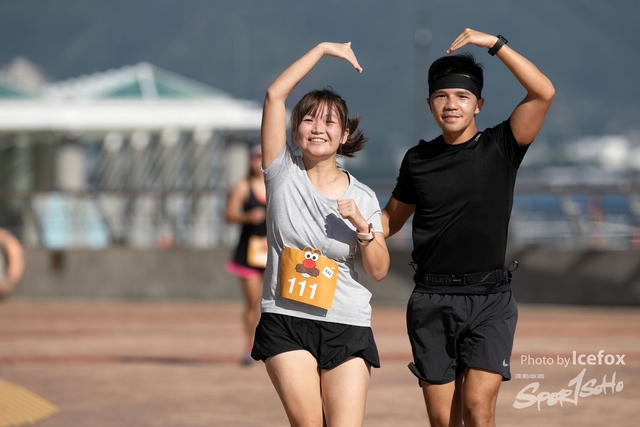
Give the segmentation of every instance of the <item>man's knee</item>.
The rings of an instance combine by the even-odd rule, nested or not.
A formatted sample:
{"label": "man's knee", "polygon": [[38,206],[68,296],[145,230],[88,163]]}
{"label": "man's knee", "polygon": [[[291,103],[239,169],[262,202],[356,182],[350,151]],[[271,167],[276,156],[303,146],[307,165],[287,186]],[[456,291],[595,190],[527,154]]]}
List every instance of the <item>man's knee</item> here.
{"label": "man's knee", "polygon": [[465,426],[484,427],[495,426],[495,400],[479,395],[466,395],[463,404],[463,418]]}

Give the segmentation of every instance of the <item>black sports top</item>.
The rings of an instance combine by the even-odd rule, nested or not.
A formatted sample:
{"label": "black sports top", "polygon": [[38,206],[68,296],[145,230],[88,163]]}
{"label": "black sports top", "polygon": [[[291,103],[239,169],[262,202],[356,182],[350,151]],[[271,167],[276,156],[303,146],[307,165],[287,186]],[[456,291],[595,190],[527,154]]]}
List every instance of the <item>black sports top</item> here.
{"label": "black sports top", "polygon": [[[232,260],[237,264],[247,267],[249,267],[247,263],[247,255],[249,239],[250,237],[255,235],[260,236],[266,236],[266,220],[259,225],[247,224],[243,224],[238,243]],[[246,212],[257,207],[261,207],[266,208],[266,202],[259,201],[256,197],[250,185],[249,196],[243,206],[243,211]]]}
{"label": "black sports top", "polygon": [[417,267],[416,280],[421,273],[442,274],[462,274],[500,269],[504,266],[508,229],[517,170],[527,150],[516,143],[508,120],[495,127],[487,129],[465,143],[454,145],[447,145],[441,136],[430,141],[421,140],[419,144],[408,150],[402,162],[396,186],[392,193],[393,197],[401,202],[416,205],[413,221],[412,232],[414,249],[411,255]]}

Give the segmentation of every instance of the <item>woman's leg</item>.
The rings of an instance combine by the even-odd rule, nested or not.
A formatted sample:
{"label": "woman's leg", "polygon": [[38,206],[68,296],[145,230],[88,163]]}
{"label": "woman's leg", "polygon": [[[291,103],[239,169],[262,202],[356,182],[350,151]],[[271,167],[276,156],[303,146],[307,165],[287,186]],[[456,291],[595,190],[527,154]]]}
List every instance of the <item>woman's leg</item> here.
{"label": "woman's leg", "polygon": [[370,379],[370,366],[364,359],[357,357],[350,357],[339,365],[329,370],[321,370],[321,387],[324,404],[327,427],[351,427],[363,425],[366,402]]}
{"label": "woman's leg", "polygon": [[261,274],[254,276],[241,279],[242,287],[245,301],[245,305],[243,313],[243,324],[245,336],[246,348],[249,352],[253,344],[255,329],[258,323],[260,315],[260,305],[262,293],[263,275]]}
{"label": "woman's leg", "polygon": [[320,387],[320,377],[316,359],[308,352],[304,350],[297,350],[283,353],[268,358],[265,363],[268,374],[282,402],[291,426],[298,427],[323,427],[323,408]]}

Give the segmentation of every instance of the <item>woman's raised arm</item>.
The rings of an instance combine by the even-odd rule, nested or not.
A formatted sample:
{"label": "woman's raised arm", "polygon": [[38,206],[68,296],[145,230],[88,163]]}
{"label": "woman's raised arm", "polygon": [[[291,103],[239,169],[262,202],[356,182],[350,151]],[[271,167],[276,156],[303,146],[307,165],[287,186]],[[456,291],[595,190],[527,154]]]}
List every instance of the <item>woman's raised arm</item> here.
{"label": "woman's raised arm", "polygon": [[363,72],[351,47],[351,43],[334,43],[324,42],[316,46],[295,62],[279,75],[267,90],[264,102],[261,132],[262,158],[262,165],[264,169],[272,162],[282,149],[286,141],[286,112],[285,101],[296,86],[323,56],[332,56],[347,60],[359,72]]}

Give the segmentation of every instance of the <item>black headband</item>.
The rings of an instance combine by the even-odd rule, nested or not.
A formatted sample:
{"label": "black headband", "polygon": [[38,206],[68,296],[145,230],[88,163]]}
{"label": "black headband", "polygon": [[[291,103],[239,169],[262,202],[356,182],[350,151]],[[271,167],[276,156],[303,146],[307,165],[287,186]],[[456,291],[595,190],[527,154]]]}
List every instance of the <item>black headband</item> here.
{"label": "black headband", "polygon": [[465,75],[453,74],[438,77],[429,83],[429,98],[436,90],[457,88],[458,89],[464,89],[469,91],[477,97],[477,99],[481,99],[481,86],[477,81]]}

